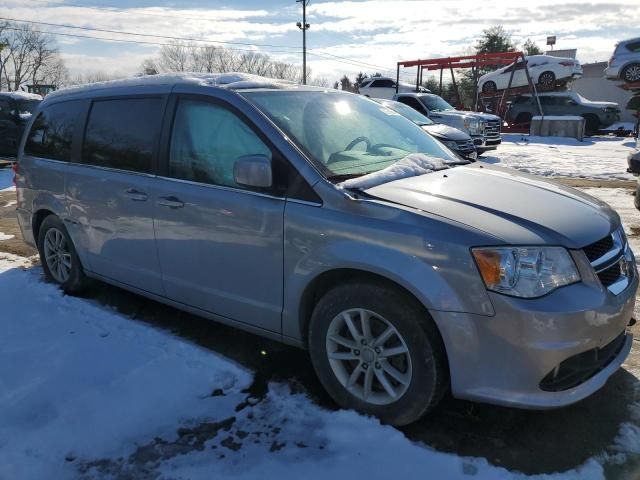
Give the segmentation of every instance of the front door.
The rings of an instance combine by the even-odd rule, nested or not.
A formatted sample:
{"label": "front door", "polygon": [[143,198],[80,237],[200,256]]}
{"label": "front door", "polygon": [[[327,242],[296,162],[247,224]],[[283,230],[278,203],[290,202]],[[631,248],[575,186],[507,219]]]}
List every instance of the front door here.
{"label": "front door", "polygon": [[247,189],[235,183],[233,172],[234,161],[240,156],[258,154],[273,157],[272,150],[240,116],[226,104],[202,96],[180,96],[175,103],[164,176],[159,178],[155,188],[155,233],[165,292],[170,299],[225,317],[272,331],[280,332],[283,288],[283,233],[284,199],[268,190],[258,191]]}
{"label": "front door", "polygon": [[164,101],[163,97],[149,97],[94,101],[89,112],[80,162],[69,163],[66,178],[66,188],[72,235],[79,249],[83,251],[88,270],[113,280],[156,294],[163,293],[153,227],[153,207],[152,190],[155,178],[152,174],[152,160],[161,124]]}

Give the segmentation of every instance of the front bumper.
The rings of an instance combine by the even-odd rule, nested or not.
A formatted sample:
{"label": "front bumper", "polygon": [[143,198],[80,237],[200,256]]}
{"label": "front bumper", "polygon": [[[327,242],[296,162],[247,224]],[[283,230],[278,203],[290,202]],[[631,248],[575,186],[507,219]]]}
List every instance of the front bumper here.
{"label": "front bumper", "polygon": [[[629,286],[616,296],[600,285],[595,277],[585,279],[580,283],[561,288],[544,297],[536,299],[522,299],[489,293],[496,313],[491,317],[472,314],[445,312],[431,312],[440,330],[445,344],[450,366],[452,393],[456,397],[521,408],[546,409],[569,405],[587,397],[602,387],[610,376],[621,366],[631,349],[632,339],[631,333],[624,333],[633,313],[639,277],[635,274]],[[611,357],[585,380],[580,383],[558,391],[545,391],[543,381],[564,362],[582,353],[592,351],[605,351],[621,334],[625,335]]]}

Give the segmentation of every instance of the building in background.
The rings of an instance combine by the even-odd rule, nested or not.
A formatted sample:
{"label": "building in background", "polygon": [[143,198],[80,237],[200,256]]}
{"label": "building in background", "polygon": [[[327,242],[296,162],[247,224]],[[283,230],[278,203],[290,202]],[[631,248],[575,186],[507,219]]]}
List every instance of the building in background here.
{"label": "building in background", "polygon": [[568,88],[578,93],[587,99],[595,101],[605,101],[618,103],[621,110],[621,122],[628,122],[635,123],[636,119],[630,110],[624,109],[632,96],[632,92],[626,91],[619,87],[619,83],[605,79],[604,74],[604,70],[607,66],[607,62],[596,62],[594,63],[582,64],[583,70],[583,77],[572,82]]}

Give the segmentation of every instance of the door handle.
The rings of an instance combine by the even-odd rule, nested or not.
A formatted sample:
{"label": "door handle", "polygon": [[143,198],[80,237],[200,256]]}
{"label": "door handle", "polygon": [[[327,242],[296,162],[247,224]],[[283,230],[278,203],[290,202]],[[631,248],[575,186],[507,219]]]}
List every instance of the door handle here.
{"label": "door handle", "polygon": [[184,202],[183,202],[178,198],[174,196],[169,196],[165,197],[159,197],[158,202],[157,200],[158,205],[165,206],[174,209],[179,208],[183,208],[184,206]]}
{"label": "door handle", "polygon": [[125,193],[127,197],[133,201],[145,201],[148,199],[148,195],[146,193],[133,189],[127,189]]}

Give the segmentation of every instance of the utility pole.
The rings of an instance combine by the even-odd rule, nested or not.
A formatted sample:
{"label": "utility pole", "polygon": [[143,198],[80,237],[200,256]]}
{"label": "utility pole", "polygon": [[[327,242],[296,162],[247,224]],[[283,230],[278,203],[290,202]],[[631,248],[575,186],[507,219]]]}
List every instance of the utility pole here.
{"label": "utility pole", "polygon": [[296,0],[296,3],[301,3],[303,11],[303,21],[296,24],[298,28],[302,30],[303,36],[303,78],[302,82],[305,86],[307,81],[306,74],[307,76],[306,67],[306,30],[310,28],[310,24],[306,22],[306,6],[309,4],[310,0]]}

